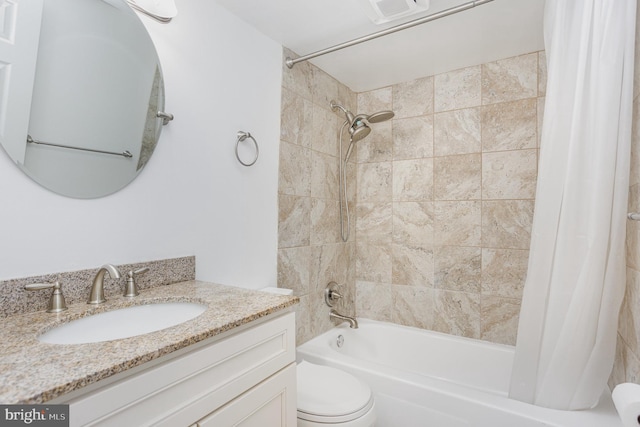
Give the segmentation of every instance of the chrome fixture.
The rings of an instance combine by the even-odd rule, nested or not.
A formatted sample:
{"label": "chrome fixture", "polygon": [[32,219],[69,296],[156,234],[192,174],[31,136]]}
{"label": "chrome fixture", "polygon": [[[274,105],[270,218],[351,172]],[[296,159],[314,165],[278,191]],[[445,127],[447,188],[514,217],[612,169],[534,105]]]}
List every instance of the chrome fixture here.
{"label": "chrome fixture", "polygon": [[640,221],[640,213],[635,212],[631,212],[627,214],[627,218],[631,220],[638,221]]}
{"label": "chrome fixture", "polygon": [[124,293],[124,297],[134,297],[140,294],[138,288],[135,282],[135,276],[143,274],[151,270],[147,267],[146,267],[133,271],[129,271],[127,274],[127,280]]}
{"label": "chrome fixture", "polygon": [[338,300],[342,298],[342,295],[336,290],[340,287],[336,282],[332,281],[327,286],[325,289],[324,294],[325,303],[330,307],[334,307]]}
{"label": "chrome fixture", "polygon": [[162,23],[169,23],[177,14],[177,9],[173,0],[126,0],[131,8],[148,16]]}
{"label": "chrome fixture", "polygon": [[[338,290],[340,285],[333,281],[326,286],[324,294],[325,302],[329,307],[334,307],[337,302],[344,297],[338,292]],[[345,321],[349,322],[351,328],[356,329],[358,328],[358,324],[357,320],[353,317],[346,316],[339,313],[333,308],[330,312],[330,319],[336,319]]]}
{"label": "chrome fixture", "polygon": [[[369,115],[365,114],[359,114],[355,115],[337,102],[332,100],[330,104],[332,110],[341,110],[345,115],[346,119],[339,132],[339,178],[341,186],[339,193],[341,239],[345,242],[347,241],[350,233],[350,217],[347,196],[346,167],[354,146],[356,142],[366,137],[371,131],[369,124],[373,124],[378,123],[392,119],[395,114],[393,111],[387,110],[380,111]],[[343,147],[342,138],[344,129],[347,125],[350,138],[350,142],[345,155],[343,159]],[[345,216],[346,218],[346,231],[345,228]]]}
{"label": "chrome fixture", "polygon": [[90,296],[87,304],[99,304],[105,302],[106,300],[104,296],[104,276],[106,272],[113,279],[118,279],[121,277],[119,271],[113,265],[109,264],[104,264],[97,272],[92,285],[90,292]]}
{"label": "chrome fixture", "polygon": [[156,114],[157,119],[158,118],[162,118],[162,123],[163,125],[167,125],[169,122],[174,120],[174,115],[170,113],[167,113],[162,111],[158,111]]}
{"label": "chrome fixture", "polygon": [[475,0],[432,14],[383,30],[361,37],[320,50],[313,53],[302,56],[295,59],[288,57],[284,60],[288,68],[292,68],[295,64],[346,48],[400,31],[429,22],[470,9],[484,4],[489,3],[494,0]]}
{"label": "chrome fixture", "polygon": [[330,313],[330,318],[332,319],[336,319],[344,321],[346,321],[349,323],[349,327],[353,329],[357,329],[358,327],[358,323],[355,317],[351,317],[343,315],[342,315],[335,310],[333,308]]}
{"label": "chrome fixture", "polygon": [[[239,131],[237,133],[237,139],[235,148],[235,152],[237,160],[244,166],[251,166],[256,163],[259,155],[259,147],[257,142],[253,135],[249,132]],[[246,162],[242,160],[239,154],[239,144],[245,140],[249,140],[253,142],[253,144],[255,151],[255,156],[252,161]]]}
{"label": "chrome fixture", "polygon": [[47,142],[42,141],[33,139],[30,135],[27,135],[27,143],[34,144],[50,146],[69,149],[99,153],[106,154],[121,156],[128,158],[133,157],[130,151],[127,150],[123,152],[116,152],[79,147],[72,146]]}
{"label": "chrome fixture", "polygon": [[68,309],[63,295],[60,283],[56,281],[55,283],[38,283],[25,285],[24,289],[30,291],[40,290],[45,289],[53,289],[49,302],[47,312],[52,313],[56,313],[64,311]]}
{"label": "chrome fixture", "polygon": [[336,344],[338,348],[341,348],[344,344],[344,336],[340,334],[337,338],[336,340]]}

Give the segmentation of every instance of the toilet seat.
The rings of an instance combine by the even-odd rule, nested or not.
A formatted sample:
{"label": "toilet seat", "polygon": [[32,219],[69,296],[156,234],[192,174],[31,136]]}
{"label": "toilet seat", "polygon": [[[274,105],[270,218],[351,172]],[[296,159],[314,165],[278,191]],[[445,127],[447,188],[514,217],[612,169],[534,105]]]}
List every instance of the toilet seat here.
{"label": "toilet seat", "polygon": [[302,360],[297,366],[297,376],[298,418],[306,421],[325,423],[343,423],[357,419],[368,413],[374,404],[373,396],[369,387],[354,376],[346,372],[330,367],[318,365]]}

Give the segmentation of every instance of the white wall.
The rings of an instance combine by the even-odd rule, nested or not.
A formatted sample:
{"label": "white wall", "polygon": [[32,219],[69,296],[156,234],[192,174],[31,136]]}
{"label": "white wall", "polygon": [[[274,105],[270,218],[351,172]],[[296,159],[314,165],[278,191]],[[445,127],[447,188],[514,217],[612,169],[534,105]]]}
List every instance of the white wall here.
{"label": "white wall", "polygon": [[[0,153],[0,280],[46,273],[97,267],[104,263],[125,263],[195,254],[198,279],[253,288],[275,284],[277,251],[277,194],[281,61],[281,46],[260,34],[216,4],[207,0],[178,1],[179,14],[170,24],[161,24],[143,17],[160,55],[166,83],[166,108],[176,119],[166,127],[152,159],[137,180],[118,193],[96,200],[76,200],[54,194],[34,183],[16,167],[5,153]],[[260,143],[260,158],[253,167],[245,168],[236,161],[234,151],[237,130],[251,131]]]}

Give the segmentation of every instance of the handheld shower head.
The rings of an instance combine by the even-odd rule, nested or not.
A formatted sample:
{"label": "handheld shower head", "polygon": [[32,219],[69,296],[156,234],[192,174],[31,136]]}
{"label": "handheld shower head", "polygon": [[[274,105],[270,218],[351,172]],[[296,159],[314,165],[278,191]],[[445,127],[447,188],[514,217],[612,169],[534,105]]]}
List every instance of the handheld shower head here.
{"label": "handheld shower head", "polygon": [[348,129],[350,136],[351,141],[354,142],[358,141],[368,136],[371,131],[370,127],[363,121],[356,119],[352,125]]}

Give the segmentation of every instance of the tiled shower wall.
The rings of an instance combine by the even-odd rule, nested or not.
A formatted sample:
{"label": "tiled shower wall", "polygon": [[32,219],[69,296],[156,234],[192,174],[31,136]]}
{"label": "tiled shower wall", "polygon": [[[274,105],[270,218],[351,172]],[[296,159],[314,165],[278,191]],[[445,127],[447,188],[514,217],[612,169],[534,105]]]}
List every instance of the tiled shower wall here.
{"label": "tiled shower wall", "polygon": [[[331,111],[330,102],[336,100],[347,108],[356,111],[356,95],[346,87],[330,76],[308,62],[303,62],[290,69],[283,67],[281,132],[279,176],[279,221],[278,286],[293,289],[301,301],[296,311],[297,343],[300,344],[332,327],[329,317],[330,308],[324,303],[323,291],[330,280],[341,284],[344,298],[336,308],[341,314],[354,315],[355,268],[353,235],[348,243],[343,243],[339,234],[338,185],[338,130],[345,117]],[[291,52],[285,50],[284,56],[292,56]],[[354,184],[351,199],[356,195]],[[349,179],[355,184],[355,176]]]}
{"label": "tiled shower wall", "polygon": [[[310,63],[299,63],[291,70],[283,68],[279,209],[279,286],[292,288],[302,301],[297,315],[299,344],[331,327],[321,293],[330,279],[345,284],[346,301],[338,310],[360,316],[504,343],[514,343],[527,260],[537,172],[538,137],[546,78],[544,53],[533,53],[356,94]],[[348,244],[342,243],[339,235],[337,134],[344,117],[330,111],[329,100],[334,98],[356,113],[371,113],[387,109],[395,111],[394,120],[372,125],[372,134],[357,143],[357,152],[348,170],[352,205],[352,232]]]}
{"label": "tiled shower wall", "polygon": [[[626,253],[627,279],[626,294],[620,314],[615,366],[609,383],[612,388],[616,385],[623,382],[631,382],[640,383],[640,221],[627,221],[627,249]],[[633,113],[630,180],[628,212],[640,212],[640,26],[636,25],[635,54],[635,68],[633,100]],[[640,8],[638,8],[638,15],[640,15]]]}
{"label": "tiled shower wall", "polygon": [[518,318],[527,263],[537,175],[538,137],[546,79],[544,53],[531,53],[358,94],[358,112],[372,112],[386,109],[395,110],[393,121],[373,126],[372,136],[358,143],[356,258],[356,312],[360,316],[502,343],[515,344]]}

